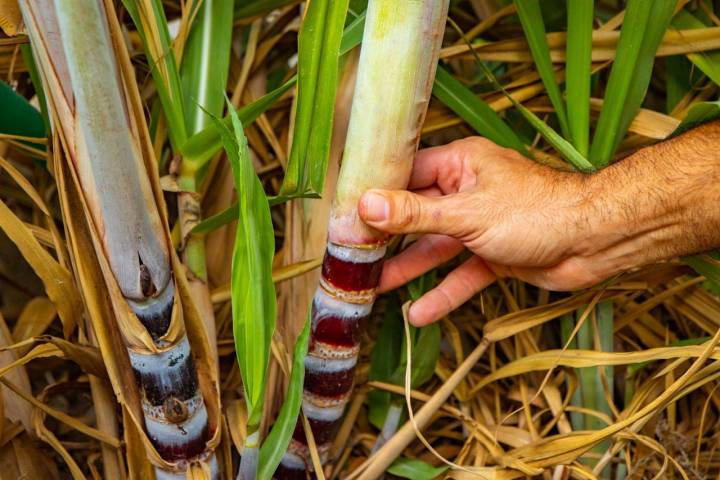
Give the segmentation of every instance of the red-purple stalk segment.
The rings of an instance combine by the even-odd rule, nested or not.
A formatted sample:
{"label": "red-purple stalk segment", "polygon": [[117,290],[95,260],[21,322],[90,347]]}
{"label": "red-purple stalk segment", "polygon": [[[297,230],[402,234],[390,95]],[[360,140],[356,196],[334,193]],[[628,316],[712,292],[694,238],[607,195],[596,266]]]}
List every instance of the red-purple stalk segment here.
{"label": "red-purple stalk segment", "polygon": [[[329,243],[323,262],[320,285],[313,300],[311,337],[308,354],[305,360],[306,369],[304,391],[303,410],[309,422],[323,462],[327,460],[327,450],[342,420],[343,411],[352,391],[358,354],[361,327],[370,314],[375,297],[375,292],[380,276],[385,249],[384,244],[376,244],[366,248],[350,247]],[[276,475],[280,478],[304,478],[308,451],[306,436],[301,422],[298,422],[289,449]]]}

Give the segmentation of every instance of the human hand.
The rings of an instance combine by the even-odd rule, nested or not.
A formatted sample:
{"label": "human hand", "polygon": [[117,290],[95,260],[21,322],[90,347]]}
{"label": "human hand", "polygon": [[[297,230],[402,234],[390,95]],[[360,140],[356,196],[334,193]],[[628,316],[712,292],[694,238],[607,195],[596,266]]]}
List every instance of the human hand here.
{"label": "human hand", "polygon": [[[683,233],[683,217],[688,215],[685,203],[670,205],[659,195],[648,195],[644,188],[657,189],[659,180],[652,162],[628,159],[621,162],[635,177],[611,167],[598,174],[588,175],[558,171],[539,165],[515,152],[478,137],[474,137],[418,152],[407,191],[370,190],[363,195],[358,206],[360,217],[370,226],[389,233],[424,233],[420,239],[398,255],[386,261],[379,287],[380,292],[391,290],[455,257],[468,248],[474,255],[454,270],[438,285],[413,304],[409,312],[410,322],[419,327],[443,317],[494,281],[497,276],[512,276],[549,290],[571,290],[591,286],[623,270],[680,254],[695,247],[668,242]],[[638,185],[637,178],[643,177],[646,184]]]}

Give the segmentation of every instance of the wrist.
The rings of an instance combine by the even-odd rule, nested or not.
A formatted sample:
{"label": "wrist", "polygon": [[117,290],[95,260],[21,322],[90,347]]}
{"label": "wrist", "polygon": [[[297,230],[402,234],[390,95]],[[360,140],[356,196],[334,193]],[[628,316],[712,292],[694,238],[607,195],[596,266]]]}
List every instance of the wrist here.
{"label": "wrist", "polygon": [[641,150],[602,171],[584,177],[584,199],[580,215],[583,227],[576,254],[584,256],[592,256],[608,263],[607,270],[620,270],[714,248],[720,245],[720,212],[712,206],[720,203],[720,154],[720,124],[695,129],[683,136]]}

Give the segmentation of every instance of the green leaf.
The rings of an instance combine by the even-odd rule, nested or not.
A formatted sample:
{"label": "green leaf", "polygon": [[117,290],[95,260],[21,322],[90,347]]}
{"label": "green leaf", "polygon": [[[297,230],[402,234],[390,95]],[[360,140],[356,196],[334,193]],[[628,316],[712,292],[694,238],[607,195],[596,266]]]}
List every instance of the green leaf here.
{"label": "green leaf", "polygon": [[[412,345],[412,359],[411,386],[416,389],[433,377],[440,351],[441,331],[439,323],[434,323],[421,328],[410,327],[410,333]],[[429,291],[435,286],[437,275],[436,270],[432,270],[408,283],[408,288],[412,301],[416,301],[424,294]],[[400,348],[400,363],[389,381],[401,385],[404,381],[405,372],[407,363],[405,337]],[[403,338],[404,336],[404,329],[401,324]]]}
{"label": "green leaf", "polygon": [[665,61],[666,83],[666,113],[669,114],[691,89],[692,67],[691,63],[685,56],[679,55],[666,57]]}
{"label": "green leaf", "polygon": [[[400,307],[396,298],[392,298],[387,306],[380,329],[377,335],[375,344],[371,353],[369,377],[370,381],[378,381],[389,382],[400,361],[400,347],[403,340],[403,328]],[[393,394],[382,390],[371,390],[368,395],[368,405],[369,409],[368,416],[371,423],[378,429],[382,429]]]}
{"label": "green leaf", "polygon": [[[197,172],[202,170],[205,164],[219,151],[222,146],[220,130],[212,123],[205,128],[188,139],[180,150],[183,156],[183,166]],[[237,113],[242,123],[247,126],[270,107],[284,94],[297,83],[296,75],[274,90],[269,92],[259,99],[238,109]],[[360,43],[361,38],[357,37],[357,32],[351,23],[343,35],[341,44],[345,44],[350,49]],[[271,204],[277,204],[292,198],[306,195],[302,192],[296,195],[281,195],[270,200]],[[220,224],[212,223],[214,229],[232,220],[229,216],[231,212],[226,211],[217,216],[219,220],[228,221]],[[224,124],[229,127],[231,123],[229,114],[223,120]],[[197,228],[204,230],[198,224]]]}
{"label": "green leaf", "polygon": [[594,166],[567,141],[563,138],[554,130],[539,118],[535,114],[519,103],[515,103],[515,106],[527,121],[567,160],[578,170],[584,172],[591,172],[595,170]]}
{"label": "green leaf", "polygon": [[[569,143],[556,132],[533,113],[512,97],[507,91],[499,82],[488,66],[480,59],[475,49],[469,49],[475,56],[477,64],[491,83],[494,86],[503,93],[519,112],[533,127],[537,131],[567,160],[577,169],[584,172],[590,172],[595,170],[592,164]],[[459,26],[449,18],[448,21],[461,35],[467,44],[470,45]]]}
{"label": "green leaf", "polygon": [[260,449],[258,467],[258,479],[271,478],[289,445],[294,431],[302,403],[305,368],[304,360],[307,352],[311,322],[311,318],[309,314],[304,327],[296,341],[293,356],[293,364],[285,399],[277,418],[271,430]]}
{"label": "green leaf", "polygon": [[502,146],[514,149],[525,155],[529,155],[523,143],[511,128],[501,119],[499,115],[482,100],[477,97],[474,93],[457,80],[442,66],[438,66],[432,94],[446,105],[483,136]]}
{"label": "green leaf", "polygon": [[[238,203],[234,202],[226,209],[198,223],[192,231],[194,233],[208,233],[233,221],[238,216]],[[284,197],[274,196],[268,197],[268,202],[271,207],[283,203],[292,198],[304,197],[301,195],[294,197]]]}
{"label": "green leaf", "polygon": [[698,255],[691,256],[683,258],[683,261],[697,272],[706,277],[711,282],[717,286],[720,286],[720,253],[716,251]]}
{"label": "green leaf", "polygon": [[587,157],[589,148],[590,102],[592,38],[594,4],[593,0],[574,0],[567,2],[567,19],[566,75],[567,112],[570,137],[574,146],[583,156]]}
{"label": "green leaf", "polygon": [[[421,328],[412,327],[411,332],[413,339],[411,383],[412,388],[418,388],[431,379],[434,373],[440,351],[441,335],[440,324],[434,323]],[[404,379],[406,364],[404,360],[393,377],[393,383],[402,384]],[[405,352],[405,342],[403,341],[401,352]]]}
{"label": "green leaf", "polygon": [[[183,156],[183,163],[193,170],[198,171],[203,167],[222,146],[223,142],[221,137],[222,131],[232,126],[232,117],[229,113],[219,124],[215,122],[188,139],[180,150]],[[294,76],[280,87],[266,94],[257,100],[240,108],[235,112],[243,125],[248,125],[269,108],[295,84]]]}
{"label": "green leaf", "polygon": [[231,48],[234,0],[204,0],[194,21],[184,51],[181,75],[184,103],[185,122],[188,134],[192,135],[212,123],[210,116],[221,117],[223,112]]}
{"label": "green leaf", "polygon": [[606,89],[606,93],[590,152],[590,161],[597,167],[605,166],[610,162],[616,149],[624,137],[631,122],[637,113],[644,99],[650,80],[656,52],[669,22],[677,0],[629,0],[627,6],[614,61]]}
{"label": "green leaf", "polygon": [[342,56],[348,53],[355,47],[361,43],[365,24],[366,12],[364,11],[356,17],[345,29],[339,49],[339,55]]}
{"label": "green leaf", "polygon": [[[407,362],[403,323],[401,309],[397,301],[393,300],[387,307],[371,358],[369,378],[403,386]],[[410,327],[412,347],[412,366],[411,381],[413,389],[419,387],[433,376],[440,352],[441,332],[439,324],[435,323],[421,328]],[[378,428],[382,428],[392,400],[402,398],[389,392],[373,391],[368,396],[370,421]],[[409,283],[408,290],[413,302],[436,285],[436,271],[432,270]]]}
{"label": "green leaf", "polygon": [[252,0],[250,1],[239,1],[235,9],[235,19],[240,19],[257,16],[271,11],[278,8],[294,3],[299,3],[299,0]]}
{"label": "green leaf", "polygon": [[187,133],[183,111],[184,105],[180,78],[162,2],[161,0],[123,0],[123,4],[130,15],[142,41],[156,89],[161,102],[167,123],[168,135],[174,151],[178,152],[187,138]]}
{"label": "green leaf", "polygon": [[422,461],[405,457],[401,457],[394,461],[392,465],[388,467],[387,472],[399,477],[415,480],[432,480],[443,474],[448,468],[447,466],[439,467],[434,467]]}
{"label": "green leaf", "polygon": [[519,17],[538,72],[542,80],[555,111],[563,134],[566,138],[570,138],[570,132],[564,103],[560,89],[555,77],[555,72],[551,59],[539,0],[515,0],[517,11]]}
{"label": "green leaf", "polygon": [[272,279],[272,263],[274,252],[274,235],[268,202],[261,184],[255,173],[250,157],[247,142],[239,116],[230,108],[232,131],[219,120],[213,119],[222,133],[222,141],[231,165],[239,204],[236,233],[232,261],[231,284],[231,300],[235,346],[242,379],[251,431],[257,428],[261,415],[270,351],[270,344],[275,326],[276,306],[275,288]]}
{"label": "green leaf", "polygon": [[228,224],[237,218],[238,214],[238,203],[234,202],[227,208],[216,214],[201,221],[193,228],[192,233],[199,234],[208,233]]}
{"label": "green leaf", "polygon": [[0,103],[3,113],[0,117],[0,133],[40,138],[45,137],[45,130],[42,118],[40,112],[34,107],[23,97],[18,94],[4,81],[0,81]]}
{"label": "green leaf", "polygon": [[720,118],[720,101],[715,101],[711,102],[697,102],[692,105],[678,127],[676,129],[670,136],[673,137],[681,134],[695,127],[713,120]]}
{"label": "green leaf", "polygon": [[[720,51],[711,51],[709,52],[699,52],[687,54],[687,58],[695,65],[717,85],[720,85]],[[679,29],[689,29],[708,28],[705,24],[686,10],[681,10],[672,18],[672,27]]]}
{"label": "green leaf", "polygon": [[314,0],[308,4],[299,36],[297,105],[293,127],[293,139],[285,175],[280,191],[280,196],[288,196],[300,193],[311,192],[319,195],[323,189],[329,155],[336,93],[338,80],[339,52],[348,5],[348,0]]}
{"label": "green leaf", "polygon": [[[24,63],[28,70],[35,92],[37,96],[44,127],[44,131],[43,136],[49,136],[51,129],[46,97],[40,74],[38,70],[30,44],[22,44],[20,46]],[[6,104],[3,100],[2,105]],[[45,149],[44,145],[41,149]]]}

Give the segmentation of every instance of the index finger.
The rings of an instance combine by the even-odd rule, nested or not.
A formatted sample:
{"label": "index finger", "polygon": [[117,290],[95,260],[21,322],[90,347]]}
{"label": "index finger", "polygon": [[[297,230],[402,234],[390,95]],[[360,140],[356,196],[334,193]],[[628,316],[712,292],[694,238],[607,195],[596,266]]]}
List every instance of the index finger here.
{"label": "index finger", "polygon": [[409,182],[408,189],[414,190],[430,187],[437,184],[446,194],[448,193],[441,185],[447,183],[443,181],[448,175],[452,175],[461,170],[461,159],[457,152],[457,148],[454,141],[451,144],[423,149],[418,151],[415,157],[413,168]]}

